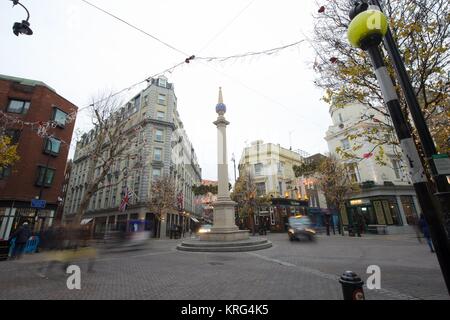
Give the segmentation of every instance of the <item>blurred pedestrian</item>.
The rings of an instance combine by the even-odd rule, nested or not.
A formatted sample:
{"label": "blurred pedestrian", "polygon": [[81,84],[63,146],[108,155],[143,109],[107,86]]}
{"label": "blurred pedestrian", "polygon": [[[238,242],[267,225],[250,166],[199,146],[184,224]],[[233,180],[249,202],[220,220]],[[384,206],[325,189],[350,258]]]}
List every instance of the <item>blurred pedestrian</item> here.
{"label": "blurred pedestrian", "polygon": [[411,218],[411,223],[416,234],[417,239],[419,243],[422,243],[421,228],[419,224],[419,220],[416,215],[413,215]]}
{"label": "blurred pedestrian", "polygon": [[11,240],[15,238],[14,250],[13,251],[11,259],[20,259],[25,249],[26,244],[31,235],[31,230],[28,224],[28,222],[24,222],[21,227],[18,228],[15,232],[11,234],[9,240],[11,243]]}
{"label": "blurred pedestrian", "polygon": [[330,215],[327,211],[327,213],[325,213],[324,217],[326,229],[326,235],[329,236],[330,236]]}
{"label": "blurred pedestrian", "polygon": [[267,234],[267,231],[270,231],[270,224],[269,217],[266,217],[265,220],[265,234]]}
{"label": "blurred pedestrian", "polygon": [[364,230],[365,225],[365,221],[364,217],[362,213],[358,211],[356,214],[356,226],[357,236],[360,237]]}
{"label": "blurred pedestrian", "polygon": [[331,219],[330,220],[333,233],[333,235],[336,235],[335,224],[334,217],[335,216],[331,215]]}
{"label": "blurred pedestrian", "polygon": [[435,251],[433,247],[433,246],[430,234],[429,227],[427,223],[423,214],[423,212],[420,216],[419,223],[420,228],[429,246],[432,253],[436,252]]}

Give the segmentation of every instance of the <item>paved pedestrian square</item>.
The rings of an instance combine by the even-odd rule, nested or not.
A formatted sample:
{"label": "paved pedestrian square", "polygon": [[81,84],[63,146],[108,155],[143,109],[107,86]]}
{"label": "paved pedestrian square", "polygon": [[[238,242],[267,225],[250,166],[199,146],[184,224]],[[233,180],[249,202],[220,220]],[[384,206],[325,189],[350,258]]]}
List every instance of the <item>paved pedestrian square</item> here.
{"label": "paved pedestrian square", "polygon": [[233,300],[252,299],[270,300],[301,299],[342,299],[342,293],[338,278],[346,270],[353,270],[365,281],[369,275],[365,273],[369,265],[378,265],[381,269],[381,290],[365,290],[366,299],[449,299],[436,256],[430,253],[426,244],[418,242],[414,235],[368,236],[360,238],[336,235],[319,235],[315,242],[290,242],[286,234],[277,233],[266,235],[273,244],[272,248],[258,251],[234,253],[195,253],[178,251],[175,246],[182,240],[150,240],[144,249],[136,251],[99,253],[95,266],[95,272],[89,274],[86,262],[81,262],[81,290],[69,290],[66,285],[67,275],[59,265],[45,278],[38,276],[38,267],[42,265],[40,253],[26,256],[23,260],[0,262],[0,299],[180,299],[184,300],[225,299]]}

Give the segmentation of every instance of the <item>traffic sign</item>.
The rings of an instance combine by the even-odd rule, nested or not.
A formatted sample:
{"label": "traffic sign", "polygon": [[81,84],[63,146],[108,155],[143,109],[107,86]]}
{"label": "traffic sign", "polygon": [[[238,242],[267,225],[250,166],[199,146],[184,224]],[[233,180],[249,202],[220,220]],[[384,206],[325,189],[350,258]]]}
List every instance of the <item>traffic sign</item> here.
{"label": "traffic sign", "polygon": [[31,207],[34,208],[44,209],[46,206],[46,201],[44,200],[36,199],[32,199],[31,202]]}
{"label": "traffic sign", "polygon": [[447,154],[435,154],[437,155],[432,155],[432,157],[439,175],[450,175],[450,159]]}

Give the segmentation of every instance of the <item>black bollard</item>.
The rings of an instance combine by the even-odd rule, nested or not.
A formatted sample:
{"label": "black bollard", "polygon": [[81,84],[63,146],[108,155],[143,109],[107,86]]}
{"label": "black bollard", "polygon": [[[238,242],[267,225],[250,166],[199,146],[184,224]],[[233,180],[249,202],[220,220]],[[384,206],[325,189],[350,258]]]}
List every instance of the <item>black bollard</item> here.
{"label": "black bollard", "polygon": [[363,289],[363,285],[364,283],[358,275],[352,271],[345,271],[338,281],[341,283],[343,292],[344,300],[365,300]]}

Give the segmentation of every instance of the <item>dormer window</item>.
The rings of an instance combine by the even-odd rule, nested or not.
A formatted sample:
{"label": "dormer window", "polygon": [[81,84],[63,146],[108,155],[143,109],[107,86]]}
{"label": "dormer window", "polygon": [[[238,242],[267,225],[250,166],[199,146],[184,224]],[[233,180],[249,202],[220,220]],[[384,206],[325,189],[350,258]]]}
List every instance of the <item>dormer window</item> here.
{"label": "dormer window", "polygon": [[167,86],[167,80],[163,78],[158,78],[158,84],[161,88],[162,87],[166,88]]}

